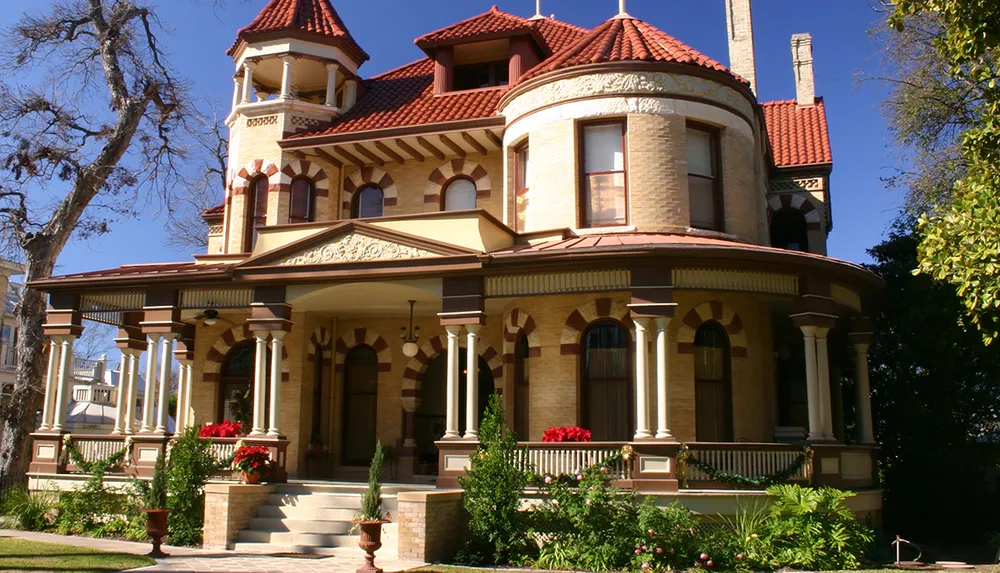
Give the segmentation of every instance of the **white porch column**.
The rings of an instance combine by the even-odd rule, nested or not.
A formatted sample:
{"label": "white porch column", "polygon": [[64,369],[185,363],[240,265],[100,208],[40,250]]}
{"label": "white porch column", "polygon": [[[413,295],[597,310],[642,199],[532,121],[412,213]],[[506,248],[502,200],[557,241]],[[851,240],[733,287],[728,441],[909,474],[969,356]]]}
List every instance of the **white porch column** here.
{"label": "white porch column", "polygon": [[823,439],[834,440],[832,413],[832,408],[830,384],[830,371],[828,353],[828,343],[827,336],[830,329],[821,327],[816,330],[817,378],[819,389]]}
{"label": "white porch column", "polygon": [[187,371],[185,367],[185,361],[180,361],[180,365],[178,371],[178,383],[175,422],[175,434],[182,434],[186,428],[186,413],[187,409],[186,396],[186,389],[188,384],[187,377]]}
{"label": "white porch column", "polygon": [[804,345],[806,372],[807,398],[809,408],[809,440],[818,440],[823,438],[820,392],[818,378],[818,372],[816,346],[816,338],[817,326],[800,326],[804,339]]}
{"label": "white porch column", "polygon": [[336,107],[336,87],[338,80],[339,64],[335,63],[326,63],[327,75],[327,81],[325,105],[329,107]]}
{"label": "white porch column", "polygon": [[266,431],[264,424],[265,406],[267,351],[267,340],[269,333],[265,331],[254,332],[256,343],[254,381],[253,424],[251,435],[263,435]]}
{"label": "white porch column", "polygon": [[160,371],[157,400],[157,411],[155,433],[167,433],[168,402],[170,394],[170,382],[172,359],[172,350],[175,334],[168,333],[162,336],[162,344],[160,360]]}
{"label": "white porch column", "polygon": [[659,317],[655,319],[656,333],[656,356],[657,420],[658,424],[655,437],[659,439],[673,439],[670,429],[669,404],[669,349],[668,345],[669,339],[668,329],[671,317]]}
{"label": "white porch column", "polygon": [[462,330],[462,326],[446,326],[447,339],[446,416],[446,422],[444,439],[457,439],[462,438],[458,428],[459,400],[458,376],[459,364],[459,336]]}
{"label": "white porch column", "polygon": [[652,437],[649,426],[649,406],[648,395],[649,381],[647,332],[650,319],[637,317],[632,319],[635,326],[635,364],[636,424],[635,439],[643,439]]}
{"label": "white porch column", "polygon": [[124,433],[124,421],[126,413],[128,401],[127,371],[128,363],[128,357],[123,353],[121,357],[119,372],[120,372],[118,386],[115,415],[115,425],[112,431],[112,435],[120,435]]}
{"label": "white porch column", "polygon": [[271,378],[270,397],[270,411],[269,428],[267,432],[267,436],[278,437],[282,437],[279,427],[280,411],[283,337],[286,335],[286,331],[271,331],[272,340],[271,343],[271,365],[270,374]]}
{"label": "white porch column", "polygon": [[153,406],[155,402],[156,382],[157,379],[156,370],[158,351],[162,335],[150,335],[147,347],[146,365],[145,372],[145,386],[142,407],[142,420],[140,433],[147,433],[152,431],[154,423],[153,412]]}
{"label": "white porch column", "polygon": [[852,344],[857,354],[855,367],[856,405],[856,423],[858,430],[858,439],[863,444],[875,444],[872,419],[868,356],[869,343],[855,340]]}
{"label": "white porch column", "polygon": [[480,325],[466,325],[467,341],[466,372],[466,389],[467,393],[466,408],[466,429],[464,439],[478,439],[478,359],[477,344]]}
{"label": "white porch column", "polygon": [[242,86],[242,96],[241,103],[250,103],[253,93],[253,71],[256,65],[254,62],[244,62],[243,68],[244,74]]}
{"label": "white porch column", "polygon": [[243,78],[240,74],[233,77],[234,83],[234,88],[232,100],[232,108],[234,109],[240,104],[242,100],[243,86]]}
{"label": "white porch column", "polygon": [[292,81],[292,65],[295,61],[295,57],[290,55],[286,55],[281,57],[283,63],[282,80],[280,97],[286,99],[291,97]]}
{"label": "white porch column", "polygon": [[184,428],[186,429],[194,425],[192,402],[193,370],[193,361],[189,360],[184,360],[181,367],[185,372],[185,381],[186,379],[185,393]]}
{"label": "white porch column", "polygon": [[47,431],[53,426],[53,417],[56,400],[58,376],[61,352],[61,341],[56,337],[50,337],[50,343],[47,369],[42,419],[39,428],[40,431]]}
{"label": "white porch column", "polygon": [[60,356],[60,365],[58,377],[58,386],[52,426],[51,430],[58,432],[64,430],[68,404],[70,403],[72,389],[70,385],[72,377],[73,347],[74,335],[59,336],[61,349]]}
{"label": "white porch column", "polygon": [[127,384],[126,406],[123,427],[124,434],[134,434],[135,407],[136,408],[140,351],[129,349],[122,350],[127,370],[123,374],[123,383]]}

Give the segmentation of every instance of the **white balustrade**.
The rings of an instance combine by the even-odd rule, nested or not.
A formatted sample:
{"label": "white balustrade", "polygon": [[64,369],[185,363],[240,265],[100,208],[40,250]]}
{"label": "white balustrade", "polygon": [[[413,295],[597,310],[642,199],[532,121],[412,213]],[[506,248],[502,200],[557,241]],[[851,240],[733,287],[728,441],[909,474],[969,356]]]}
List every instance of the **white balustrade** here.
{"label": "white balustrade", "polygon": [[[782,472],[797,462],[802,454],[801,449],[756,449],[744,447],[741,443],[740,448],[698,447],[694,446],[690,448],[691,455],[721,472],[738,475],[751,479],[757,479]],[[711,478],[700,469],[688,464],[685,477],[689,480],[710,480]],[[789,478],[793,480],[810,480],[812,467],[807,459],[798,471]]]}
{"label": "white balustrade", "polygon": [[73,446],[80,455],[84,462],[93,462],[106,459],[121,450],[124,446],[124,436],[120,439],[108,438],[89,438],[75,437],[72,442]]}
{"label": "white balustrade", "polygon": [[[591,444],[582,443],[574,444],[570,447],[558,447],[547,444],[528,444],[522,464],[523,469],[539,475],[574,475],[588,468],[602,463],[620,453],[624,444]],[[622,459],[608,465],[609,475],[617,479],[631,479],[631,464]]]}

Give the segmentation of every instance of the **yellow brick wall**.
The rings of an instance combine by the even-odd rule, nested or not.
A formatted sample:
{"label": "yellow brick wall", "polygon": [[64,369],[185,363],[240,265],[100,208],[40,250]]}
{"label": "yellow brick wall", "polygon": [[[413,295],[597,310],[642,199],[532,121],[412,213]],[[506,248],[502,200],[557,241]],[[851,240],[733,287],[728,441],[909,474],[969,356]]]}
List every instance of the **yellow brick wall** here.
{"label": "yellow brick wall", "polygon": [[[571,119],[548,124],[529,135],[529,144],[532,158],[528,184],[531,190],[528,196],[528,209],[524,232],[529,232],[567,227],[578,228],[578,171],[575,121]],[[513,193],[513,176],[508,181],[508,193]],[[513,158],[508,163],[512,166]]]}
{"label": "yellow brick wall", "polygon": [[725,215],[725,231],[738,237],[742,240],[754,243],[760,242],[759,231],[759,224],[762,211],[761,203],[766,201],[765,190],[757,185],[757,175],[755,171],[753,154],[755,150],[753,138],[732,128],[724,128],[721,132],[721,153],[723,196]]}
{"label": "yellow brick wall", "polygon": [[640,114],[629,114],[628,119],[628,140],[630,223],[643,232],[685,232],[689,224],[689,199],[687,190],[686,133],[685,117],[674,115],[669,116]]}

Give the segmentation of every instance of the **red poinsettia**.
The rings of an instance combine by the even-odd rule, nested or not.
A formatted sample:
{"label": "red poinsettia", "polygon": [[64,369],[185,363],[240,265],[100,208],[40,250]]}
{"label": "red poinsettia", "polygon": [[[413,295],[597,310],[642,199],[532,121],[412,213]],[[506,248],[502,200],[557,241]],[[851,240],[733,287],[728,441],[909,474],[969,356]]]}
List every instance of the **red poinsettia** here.
{"label": "red poinsettia", "polygon": [[591,442],[591,431],[575,426],[566,427],[550,428],[543,433],[542,442]]}
{"label": "red poinsettia", "polygon": [[238,449],[235,453],[233,463],[233,468],[248,474],[258,471],[264,473],[269,469],[271,464],[270,455],[270,450],[265,446],[256,445],[258,446],[244,446]]}
{"label": "red poinsettia", "polygon": [[237,437],[243,433],[243,426],[239,423],[226,420],[222,422],[214,424],[209,424],[200,429],[199,436],[202,438],[209,438],[218,437],[222,438]]}

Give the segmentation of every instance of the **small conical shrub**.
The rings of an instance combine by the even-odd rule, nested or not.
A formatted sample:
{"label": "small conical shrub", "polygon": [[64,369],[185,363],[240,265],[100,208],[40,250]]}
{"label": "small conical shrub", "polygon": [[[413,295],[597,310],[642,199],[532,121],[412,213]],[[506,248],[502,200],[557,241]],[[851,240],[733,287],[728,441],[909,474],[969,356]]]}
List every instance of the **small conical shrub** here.
{"label": "small conical shrub", "polygon": [[164,454],[161,452],[158,456],[154,466],[154,471],[148,492],[145,501],[145,509],[166,509],[167,495],[167,485]]}
{"label": "small conical shrub", "polygon": [[382,501],[381,496],[381,469],[384,456],[384,452],[380,442],[377,442],[375,450],[369,470],[368,486],[361,500],[361,506],[360,521],[382,521],[383,519],[381,508]]}

